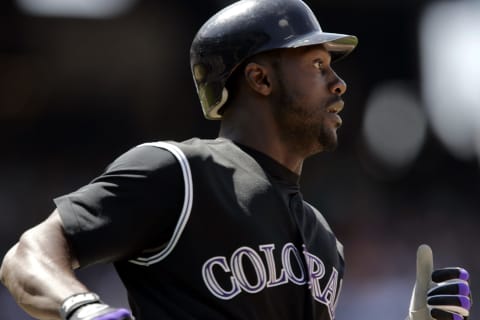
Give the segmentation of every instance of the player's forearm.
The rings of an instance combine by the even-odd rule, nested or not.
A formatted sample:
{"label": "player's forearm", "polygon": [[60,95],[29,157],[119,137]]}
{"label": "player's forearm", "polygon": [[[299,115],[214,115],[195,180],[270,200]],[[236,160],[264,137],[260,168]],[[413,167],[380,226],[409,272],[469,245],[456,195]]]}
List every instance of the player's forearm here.
{"label": "player's forearm", "polygon": [[28,313],[38,319],[60,319],[58,311],[61,303],[67,297],[75,293],[88,291],[75,277],[71,266],[72,262],[66,242],[61,231],[55,227],[47,220],[47,223],[42,224],[25,233],[17,244],[11,248],[5,257],[0,270],[0,277],[3,284],[7,287],[18,304]]}

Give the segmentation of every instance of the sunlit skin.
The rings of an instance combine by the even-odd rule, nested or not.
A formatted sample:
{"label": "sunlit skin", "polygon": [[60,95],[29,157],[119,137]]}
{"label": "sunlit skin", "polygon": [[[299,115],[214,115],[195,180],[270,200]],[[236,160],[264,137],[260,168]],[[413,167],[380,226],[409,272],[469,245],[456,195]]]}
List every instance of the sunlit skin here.
{"label": "sunlit skin", "polygon": [[232,101],[230,101],[223,118],[220,132],[220,136],[248,145],[267,154],[300,175],[304,159],[313,154],[334,149],[337,145],[337,131],[342,121],[338,114],[343,109],[343,101],[341,97],[346,92],[346,84],[334,71],[331,66],[331,54],[320,45],[291,49],[281,49],[272,53],[262,54],[256,57],[244,67],[244,81],[239,85]]}
{"label": "sunlit skin", "polygon": [[276,103],[275,115],[281,129],[284,141],[300,152],[311,154],[323,151],[333,150],[337,144],[336,130],[341,124],[341,119],[337,113],[344,107],[341,97],[346,90],[346,84],[336,74],[331,67],[331,55],[321,47],[316,47],[306,47],[294,50],[285,50],[283,63],[277,70],[278,75],[277,79],[280,90],[276,91],[273,96]]}

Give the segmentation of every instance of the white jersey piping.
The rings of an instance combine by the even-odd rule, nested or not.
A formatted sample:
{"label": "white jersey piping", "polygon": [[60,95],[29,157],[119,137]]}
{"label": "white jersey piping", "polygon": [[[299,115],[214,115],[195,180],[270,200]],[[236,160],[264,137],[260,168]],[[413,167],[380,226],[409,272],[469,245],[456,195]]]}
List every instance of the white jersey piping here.
{"label": "white jersey piping", "polygon": [[155,142],[151,143],[145,143],[138,146],[138,147],[147,146],[151,146],[164,149],[172,153],[178,161],[181,167],[184,180],[184,201],[181,213],[178,221],[171,238],[164,248],[160,252],[148,257],[139,257],[129,260],[129,262],[135,264],[147,267],[159,262],[166,258],[173,250],[181,236],[184,229],[189,219],[191,212],[193,200],[193,185],[191,171],[188,160],[182,150],[176,146],[172,144],[164,142]]}

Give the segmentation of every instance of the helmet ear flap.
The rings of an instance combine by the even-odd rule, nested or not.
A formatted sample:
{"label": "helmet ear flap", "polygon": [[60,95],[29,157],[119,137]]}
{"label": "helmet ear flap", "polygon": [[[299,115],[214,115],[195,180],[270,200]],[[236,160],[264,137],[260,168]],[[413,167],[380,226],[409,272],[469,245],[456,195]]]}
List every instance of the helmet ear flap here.
{"label": "helmet ear flap", "polygon": [[236,2],[220,11],[210,18],[200,29],[193,40],[190,52],[190,61],[192,73],[204,114],[207,119],[217,120],[222,118],[220,109],[225,103],[229,96],[226,86],[227,81],[235,70],[249,58],[259,53],[282,48],[293,48],[321,44],[325,44],[327,49],[333,53],[336,58],[344,57],[354,49],[357,43],[357,38],[349,35],[329,33],[323,32],[315,16],[309,7],[302,0],[242,0]]}

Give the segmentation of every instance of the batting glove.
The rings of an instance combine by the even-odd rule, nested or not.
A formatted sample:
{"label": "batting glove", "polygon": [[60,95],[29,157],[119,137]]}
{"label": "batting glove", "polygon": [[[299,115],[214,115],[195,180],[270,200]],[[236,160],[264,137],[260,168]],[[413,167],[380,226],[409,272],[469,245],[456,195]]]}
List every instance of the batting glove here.
{"label": "batting glove", "polygon": [[110,307],[101,301],[97,294],[89,292],[85,293],[76,294],[64,300],[60,309],[61,320],[134,320],[134,318],[128,310],[121,308],[119,309]]}
{"label": "batting glove", "polygon": [[440,269],[433,271],[433,256],[431,248],[427,245],[422,245],[418,248],[417,255],[417,266],[415,286],[412,295],[409,311],[409,320],[467,320],[471,306],[470,291],[468,280],[469,276],[467,270],[460,268],[450,268]]}

